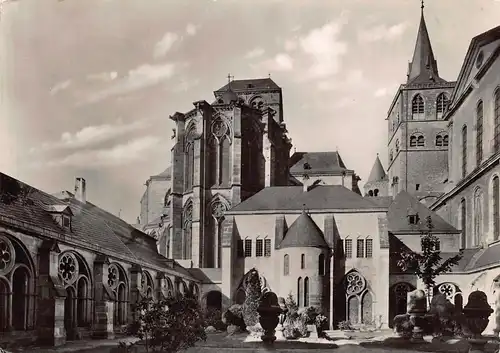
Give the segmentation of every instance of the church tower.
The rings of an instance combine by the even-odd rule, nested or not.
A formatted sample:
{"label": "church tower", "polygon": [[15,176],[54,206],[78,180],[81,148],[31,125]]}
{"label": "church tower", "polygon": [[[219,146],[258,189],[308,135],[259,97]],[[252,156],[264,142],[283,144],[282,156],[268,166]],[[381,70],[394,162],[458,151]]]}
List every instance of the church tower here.
{"label": "church tower", "polygon": [[389,189],[388,191],[389,182],[388,178],[377,153],[377,156],[367,181],[364,185],[365,196],[389,196]]}
{"label": "church tower", "polygon": [[286,126],[283,122],[281,88],[270,79],[244,80],[232,81],[230,76],[228,84],[215,92],[215,101],[211,104],[205,101],[194,102],[194,109],[186,113],[175,113],[171,118],[176,125],[172,150],[171,189],[168,214],[167,227],[168,237],[167,256],[176,260],[185,267],[222,268],[221,252],[224,214],[229,209],[267,186],[288,185],[288,161],[291,141],[287,136]]}
{"label": "church tower", "polygon": [[420,200],[432,202],[443,190],[447,178],[448,162],[447,153],[449,141],[447,130],[447,122],[443,120],[443,115],[447,107],[449,99],[455,83],[446,81],[439,76],[438,68],[431,44],[424,16],[424,6],[422,1],[420,23],[418,31],[412,61],[408,65],[407,82],[400,86],[390,107],[387,118],[388,126],[388,161],[389,193],[394,196],[404,190],[415,196]]}

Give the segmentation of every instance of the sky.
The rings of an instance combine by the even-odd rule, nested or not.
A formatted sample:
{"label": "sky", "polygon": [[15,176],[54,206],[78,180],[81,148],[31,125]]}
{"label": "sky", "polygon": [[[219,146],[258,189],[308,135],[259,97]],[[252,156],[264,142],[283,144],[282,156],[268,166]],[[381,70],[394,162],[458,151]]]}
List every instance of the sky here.
{"label": "sky", "polygon": [[[236,79],[271,77],[283,89],[284,118],[296,151],[338,151],[347,166],[366,180],[378,152],[383,164],[387,167],[387,111],[399,85],[405,82],[408,63],[412,56],[420,17],[420,0],[75,0],[0,0],[0,171],[47,192],[73,191],[75,177],[86,178],[88,200],[132,223],[139,214],[140,202],[148,177],[160,173],[169,165],[173,123],[168,117],[177,111],[186,112],[199,100],[212,101],[214,91],[226,84],[229,72]],[[456,80],[471,38],[500,24],[500,0],[426,0],[424,13],[441,77],[451,81]]]}

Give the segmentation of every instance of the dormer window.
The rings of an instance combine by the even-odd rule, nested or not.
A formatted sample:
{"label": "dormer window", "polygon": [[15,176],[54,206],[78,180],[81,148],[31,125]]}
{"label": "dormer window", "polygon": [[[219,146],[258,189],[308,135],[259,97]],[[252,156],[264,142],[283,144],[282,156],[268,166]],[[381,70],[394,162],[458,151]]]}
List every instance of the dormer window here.
{"label": "dormer window", "polygon": [[419,218],[417,213],[413,213],[415,214],[409,214],[408,217],[408,221],[410,225],[414,225],[418,224]]}
{"label": "dormer window", "polygon": [[70,216],[64,215],[62,215],[62,226],[65,228],[71,229],[71,220]]}

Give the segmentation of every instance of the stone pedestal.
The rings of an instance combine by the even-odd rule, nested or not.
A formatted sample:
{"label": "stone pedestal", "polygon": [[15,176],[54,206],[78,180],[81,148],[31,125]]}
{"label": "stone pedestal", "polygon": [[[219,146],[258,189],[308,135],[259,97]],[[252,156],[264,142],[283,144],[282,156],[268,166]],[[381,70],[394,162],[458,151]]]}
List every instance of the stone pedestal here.
{"label": "stone pedestal", "polygon": [[38,301],[39,309],[38,307],[37,334],[38,342],[40,345],[55,346],[60,346],[66,344],[66,333],[64,325],[64,305],[65,297],[56,297],[55,298],[45,299],[41,299]]}
{"label": "stone pedestal", "polygon": [[423,328],[422,330],[423,322],[427,309],[427,298],[425,292],[418,289],[408,293],[408,298],[407,311],[410,316],[411,322],[414,326],[410,342],[420,343],[424,342],[423,337]]}
{"label": "stone pedestal", "polygon": [[487,339],[483,338],[472,338],[468,340],[468,341],[470,345],[469,353],[484,353],[485,351],[485,347],[487,343]]}

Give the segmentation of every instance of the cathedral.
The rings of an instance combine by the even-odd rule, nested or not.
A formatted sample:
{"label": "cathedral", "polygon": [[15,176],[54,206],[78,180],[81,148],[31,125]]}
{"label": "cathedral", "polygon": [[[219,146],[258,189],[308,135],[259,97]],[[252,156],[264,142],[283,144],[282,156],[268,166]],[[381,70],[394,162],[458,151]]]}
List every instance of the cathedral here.
{"label": "cathedral", "polygon": [[252,268],[259,270],[263,291],[272,291],[283,297],[292,294],[300,307],[319,306],[328,314],[331,327],[345,319],[356,325],[392,326],[393,316],[406,312],[406,293],[423,285],[414,274],[400,270],[396,264],[403,249],[420,250],[420,234],[427,230],[426,219],[431,217],[443,259],[463,251],[463,257],[453,271],[438,278],[435,292],[443,294],[460,308],[472,290],[484,290],[495,310],[487,330],[498,332],[495,317],[500,315],[496,307],[500,274],[500,166],[500,26],[473,37],[456,81],[449,81],[440,76],[422,9],[413,55],[409,64],[406,78],[397,91],[387,113],[387,151],[389,164],[386,171],[377,156],[362,191],[358,186],[359,176],[345,165],[339,152],[291,152],[292,142],[287,133],[281,88],[270,78],[233,80],[214,92],[214,102],[196,101],[191,111],[171,115],[176,127],[172,134],[171,164],[165,171],[148,179],[136,227],[155,238],[160,254],[175,260],[201,281],[202,302],[225,307],[245,300],[245,277]]}
{"label": "cathedral", "polygon": [[484,290],[494,310],[486,332],[498,334],[500,318],[500,84],[500,26],[472,38],[456,81],[441,78],[422,10],[413,56],[405,79],[397,91],[387,113],[387,170],[377,156],[362,189],[359,176],[344,163],[339,151],[291,153],[292,143],[286,128],[282,90],[271,78],[232,80],[214,92],[213,102],[195,101],[193,110],[173,114],[171,162],[163,172],[147,180],[137,224],[131,225],[91,203],[86,197],[87,183],[77,176],[74,190],[48,194],[0,172],[0,341],[37,340],[41,343],[60,346],[68,340],[113,337],[134,319],[133,306],[143,297],[156,299],[190,293],[199,299],[201,306],[222,309],[245,300],[246,277],[253,268],[260,272],[262,292],[271,291],[283,298],[291,294],[300,307],[320,306],[329,319],[330,328],[347,319],[355,326],[393,327],[393,317],[406,311],[407,292],[424,286],[414,273],[403,271],[396,265],[403,250],[421,251],[420,234],[428,229],[426,221],[430,216],[443,258],[450,258],[463,249],[463,257],[450,273],[437,277],[435,290],[460,308],[473,290]]}

